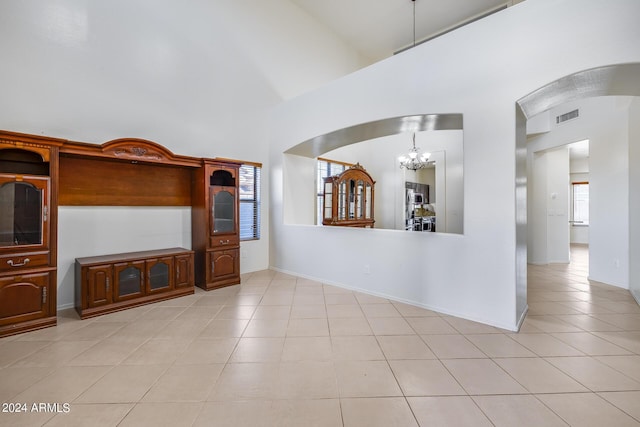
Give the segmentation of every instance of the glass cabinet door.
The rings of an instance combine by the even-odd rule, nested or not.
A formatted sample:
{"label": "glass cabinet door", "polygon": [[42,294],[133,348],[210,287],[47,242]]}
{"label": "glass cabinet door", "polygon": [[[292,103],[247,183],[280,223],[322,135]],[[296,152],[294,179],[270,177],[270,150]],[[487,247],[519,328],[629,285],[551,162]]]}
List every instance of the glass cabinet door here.
{"label": "glass cabinet door", "polygon": [[347,201],[346,199],[347,195],[346,186],[346,182],[343,181],[339,183],[338,202],[338,220],[346,220],[346,207]]}
{"label": "glass cabinet door", "polygon": [[235,223],[236,207],[235,190],[227,188],[211,188],[211,210],[212,230],[213,234],[222,234],[235,233]]}
{"label": "glass cabinet door", "polygon": [[365,199],[366,197],[365,206],[365,219],[371,219],[372,217],[371,207],[372,205],[372,189],[371,185],[367,182],[365,193]]}
{"label": "glass cabinet door", "polygon": [[31,246],[46,245],[46,236],[44,224],[47,214],[46,207],[47,198],[48,178],[30,177],[25,177],[19,180],[15,176],[7,175],[0,175],[0,247],[17,246]]}
{"label": "glass cabinet door", "polygon": [[324,185],[324,201],[323,205],[324,211],[324,219],[330,220],[332,217],[332,211],[333,205],[332,207],[333,200],[332,195],[333,197],[332,190],[333,184],[330,182],[326,182]]}
{"label": "glass cabinet door", "polygon": [[133,266],[128,266],[118,272],[118,297],[120,298],[132,295],[142,294],[142,288],[141,271],[139,267]]}
{"label": "glass cabinet door", "polygon": [[152,266],[149,270],[149,287],[151,291],[155,290],[169,287],[170,283],[170,270],[168,262],[158,262]]}
{"label": "glass cabinet door", "polygon": [[349,219],[354,219],[355,217],[355,181],[353,180],[349,180],[349,196],[348,194],[349,202]]}
{"label": "glass cabinet door", "polygon": [[358,180],[356,186],[356,219],[362,219],[363,215],[363,201],[364,203],[363,197],[363,193],[364,185],[362,180]]}

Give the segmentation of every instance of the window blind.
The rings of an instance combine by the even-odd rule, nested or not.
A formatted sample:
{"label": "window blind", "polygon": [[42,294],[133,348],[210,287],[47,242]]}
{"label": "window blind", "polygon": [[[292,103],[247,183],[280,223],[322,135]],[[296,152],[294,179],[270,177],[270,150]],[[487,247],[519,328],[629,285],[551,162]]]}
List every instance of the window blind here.
{"label": "window blind", "polygon": [[239,173],[240,177],[239,182],[240,214],[239,220],[240,226],[240,240],[254,240],[260,238],[260,199],[261,177],[261,167],[254,164],[243,164],[240,168]]}

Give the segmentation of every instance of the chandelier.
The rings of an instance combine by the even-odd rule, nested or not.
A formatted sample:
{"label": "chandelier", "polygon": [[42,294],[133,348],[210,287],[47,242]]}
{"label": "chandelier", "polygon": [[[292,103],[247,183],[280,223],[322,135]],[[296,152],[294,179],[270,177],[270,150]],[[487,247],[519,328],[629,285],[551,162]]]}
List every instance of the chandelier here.
{"label": "chandelier", "polygon": [[407,155],[400,156],[398,160],[400,161],[400,168],[404,168],[406,169],[415,171],[419,169],[424,169],[429,165],[429,161],[430,153],[425,152],[420,154],[420,149],[416,147],[415,142],[415,133],[414,131],[412,141],[413,139],[413,144]]}

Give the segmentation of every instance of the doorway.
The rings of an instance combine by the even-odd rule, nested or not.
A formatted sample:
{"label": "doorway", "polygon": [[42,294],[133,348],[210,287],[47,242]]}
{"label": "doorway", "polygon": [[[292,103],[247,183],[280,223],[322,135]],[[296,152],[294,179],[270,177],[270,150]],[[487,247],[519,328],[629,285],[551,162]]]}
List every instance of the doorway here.
{"label": "doorway", "polygon": [[[609,117],[609,121],[623,121],[627,139],[617,138],[627,144],[621,151],[622,155],[614,156],[609,155],[612,148],[606,138],[599,134],[603,141],[596,149],[590,144],[591,167],[594,158],[598,159],[598,166],[602,179],[597,184],[591,176],[590,183],[589,278],[630,290],[637,300],[640,293],[640,269],[630,265],[629,261],[640,254],[640,235],[636,231],[636,225],[629,219],[632,207],[640,205],[639,199],[631,189],[640,184],[639,176],[630,165],[636,163],[640,158],[638,146],[640,142],[636,128],[628,117],[640,111],[637,98],[640,94],[640,63],[610,65],[578,72],[555,81],[518,100],[516,108],[517,135],[516,140],[516,231],[517,251],[516,258],[517,280],[517,313],[520,318],[526,312],[527,274],[529,257],[528,244],[531,235],[527,205],[531,203],[531,190],[528,173],[531,166],[529,154],[531,148],[527,138],[530,119],[538,115],[551,115],[552,110],[564,104],[582,102],[592,99],[602,99],[611,96],[629,97],[631,107],[624,113]],[[608,203],[617,191],[627,195],[623,203]],[[584,134],[580,137],[563,139],[576,141],[592,137]],[[596,194],[607,196],[610,200],[604,201],[594,198]],[[600,231],[595,233],[597,216]],[[551,144],[536,150],[550,149]],[[595,171],[590,168],[590,175]]]}

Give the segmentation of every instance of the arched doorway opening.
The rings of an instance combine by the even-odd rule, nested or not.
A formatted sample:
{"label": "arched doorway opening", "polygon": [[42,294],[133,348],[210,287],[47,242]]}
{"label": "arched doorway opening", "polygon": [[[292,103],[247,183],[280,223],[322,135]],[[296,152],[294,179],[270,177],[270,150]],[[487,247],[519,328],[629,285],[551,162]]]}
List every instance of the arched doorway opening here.
{"label": "arched doorway opening", "polygon": [[[516,172],[517,248],[518,313],[526,310],[526,285],[528,264],[527,255],[528,229],[527,208],[529,186],[527,172],[527,120],[561,105],[589,98],[608,96],[640,97],[640,63],[605,66],[578,72],[552,82],[517,100],[516,111],[517,130],[516,135]],[[632,219],[634,214],[640,206],[640,196],[636,196],[637,191],[632,190],[640,187],[640,178],[638,172],[640,161],[640,133],[629,119],[628,134],[628,143],[625,174],[626,185],[632,191],[628,191],[628,202],[625,207],[626,227],[623,239],[629,239],[619,244],[629,248],[624,259],[629,260],[637,259],[640,254],[640,231]],[[617,258],[602,261],[626,273],[626,283],[611,283],[629,289],[637,301],[640,301],[640,269],[631,262],[622,262]],[[606,218],[601,218],[598,224],[601,229],[605,226]],[[547,217],[555,212],[546,212]],[[601,249],[600,253],[607,252]]]}

